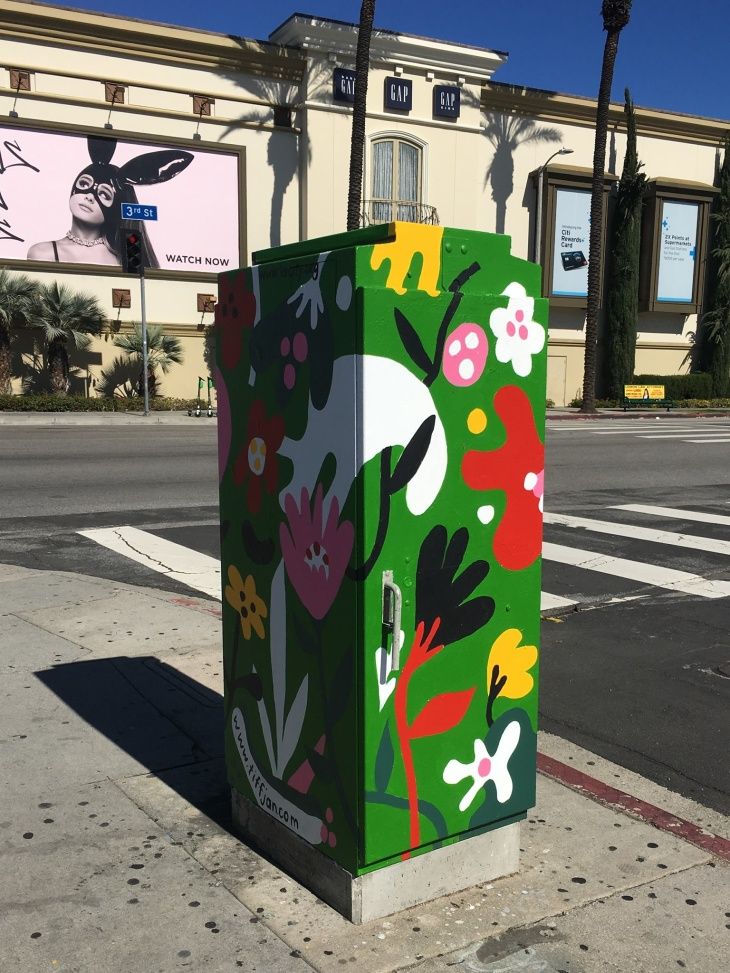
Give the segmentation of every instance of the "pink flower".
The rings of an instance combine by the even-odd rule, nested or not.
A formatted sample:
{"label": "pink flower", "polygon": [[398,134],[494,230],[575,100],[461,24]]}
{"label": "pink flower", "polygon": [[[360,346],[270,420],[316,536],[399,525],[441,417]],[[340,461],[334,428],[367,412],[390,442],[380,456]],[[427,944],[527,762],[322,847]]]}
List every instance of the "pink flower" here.
{"label": "pink flower", "polygon": [[291,493],[285,496],[284,507],[289,523],[280,525],[280,542],[287,573],[302,602],[314,619],[322,619],[329,611],[340,587],[354,542],[354,527],[349,521],[339,522],[339,503],[336,497],[332,499],[326,523],[323,530],[323,492],[320,484],[315,493],[313,512],[308,489],[302,488],[299,508]]}

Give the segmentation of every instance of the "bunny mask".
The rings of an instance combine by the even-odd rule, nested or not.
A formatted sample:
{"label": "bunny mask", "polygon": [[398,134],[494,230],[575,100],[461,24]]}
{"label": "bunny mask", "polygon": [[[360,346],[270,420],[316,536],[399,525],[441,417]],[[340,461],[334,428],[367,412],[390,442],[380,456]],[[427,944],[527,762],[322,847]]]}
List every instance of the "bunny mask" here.
{"label": "bunny mask", "polygon": [[124,201],[135,201],[134,186],[151,185],[168,181],[184,170],[193,159],[193,154],[179,149],[153,151],[135,157],[119,167],[110,163],[117,144],[117,139],[89,137],[87,141],[91,164],[77,176],[71,189],[71,195],[91,193],[103,212],[111,209],[117,196],[121,194]]}

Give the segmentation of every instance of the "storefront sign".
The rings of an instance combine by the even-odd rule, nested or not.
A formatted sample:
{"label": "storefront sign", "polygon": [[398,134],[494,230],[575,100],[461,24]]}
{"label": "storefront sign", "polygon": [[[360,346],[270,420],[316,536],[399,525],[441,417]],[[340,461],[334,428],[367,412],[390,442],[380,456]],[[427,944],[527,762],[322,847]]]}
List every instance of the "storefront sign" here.
{"label": "storefront sign", "polygon": [[404,112],[410,112],[412,108],[412,82],[401,77],[387,77],[385,80],[385,108],[391,110],[396,110]]}
{"label": "storefront sign", "polygon": [[354,70],[339,68],[335,68],[333,75],[333,98],[335,102],[354,104],[355,92],[355,82],[356,74]]}
{"label": "storefront sign", "polygon": [[660,237],[659,264],[656,301],[668,303],[693,303],[694,297],[695,263],[699,205],[692,202],[677,202],[664,200],[662,205]]}
{"label": "storefront sign", "polygon": [[587,297],[590,217],[590,190],[558,188],[555,191],[555,223],[553,248],[552,294],[558,296]]}
{"label": "storefront sign", "polygon": [[435,117],[458,118],[460,114],[460,89],[455,86],[448,86],[436,85],[433,90],[433,114]]}
{"label": "storefront sign", "polygon": [[[158,222],[147,223],[144,233],[146,262],[149,267],[192,273],[215,272],[240,266],[238,212],[239,173],[237,153],[216,152],[182,146],[125,141],[111,137],[0,126],[0,265],[6,260],[43,261],[120,267],[123,232],[121,204],[141,205],[143,210],[160,209]],[[196,200],[201,208],[199,218],[191,218],[191,200]]]}

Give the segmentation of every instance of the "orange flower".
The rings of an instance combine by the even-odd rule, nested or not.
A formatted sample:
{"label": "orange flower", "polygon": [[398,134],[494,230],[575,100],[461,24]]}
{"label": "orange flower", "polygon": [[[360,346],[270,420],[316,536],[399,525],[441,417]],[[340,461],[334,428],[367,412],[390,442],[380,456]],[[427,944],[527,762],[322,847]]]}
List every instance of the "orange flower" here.
{"label": "orange flower", "polygon": [[268,614],[266,605],[262,598],[257,595],[255,581],[252,575],[248,575],[244,581],[239,571],[234,565],[230,565],[228,571],[229,584],[225,587],[225,596],[228,603],[240,616],[242,634],[245,639],[249,641],[253,630],[262,640],[265,636],[265,632],[263,620]]}

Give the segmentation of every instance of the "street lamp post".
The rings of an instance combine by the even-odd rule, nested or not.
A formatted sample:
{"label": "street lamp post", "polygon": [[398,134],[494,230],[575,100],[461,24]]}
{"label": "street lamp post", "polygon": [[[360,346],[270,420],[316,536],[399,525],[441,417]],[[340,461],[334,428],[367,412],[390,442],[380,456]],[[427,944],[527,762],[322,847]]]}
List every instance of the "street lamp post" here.
{"label": "street lamp post", "polygon": [[535,225],[536,229],[534,251],[534,259],[535,263],[540,264],[542,255],[541,250],[542,218],[543,194],[543,179],[545,170],[554,157],[561,155],[573,154],[573,150],[568,148],[561,148],[550,156],[538,171],[537,188],[537,204],[536,221]]}

